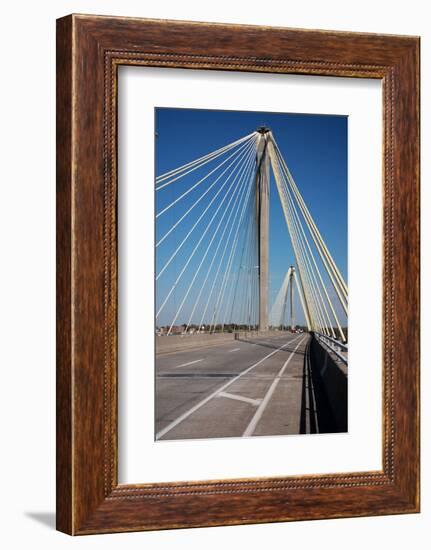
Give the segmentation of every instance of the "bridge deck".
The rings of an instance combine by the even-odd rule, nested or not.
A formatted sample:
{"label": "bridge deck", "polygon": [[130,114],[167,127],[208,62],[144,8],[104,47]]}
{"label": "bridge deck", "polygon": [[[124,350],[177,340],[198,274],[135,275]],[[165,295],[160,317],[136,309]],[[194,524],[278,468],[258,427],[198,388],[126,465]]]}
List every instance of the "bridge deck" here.
{"label": "bridge deck", "polygon": [[242,340],[225,343],[212,347],[158,356],[156,362],[156,439],[190,439],[260,435],[280,435],[318,432],[318,428],[313,385],[310,375],[308,352],[309,334],[284,334],[249,340]]}

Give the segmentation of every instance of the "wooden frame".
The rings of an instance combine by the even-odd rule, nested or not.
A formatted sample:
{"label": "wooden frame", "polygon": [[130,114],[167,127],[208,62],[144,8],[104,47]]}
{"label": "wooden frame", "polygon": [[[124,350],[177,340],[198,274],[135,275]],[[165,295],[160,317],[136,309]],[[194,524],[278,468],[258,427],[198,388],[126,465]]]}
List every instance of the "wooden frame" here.
{"label": "wooden frame", "polygon": [[[70,534],[78,534],[389,514],[419,512],[419,38],[413,37],[298,30],[292,29],[72,15],[57,21],[57,529]],[[125,64],[134,65],[377,78],[383,81],[384,121],[384,181],[383,428],[383,470],[341,474],[154,484],[130,486],[118,485],[117,478],[116,221],[116,109],[117,67]]]}

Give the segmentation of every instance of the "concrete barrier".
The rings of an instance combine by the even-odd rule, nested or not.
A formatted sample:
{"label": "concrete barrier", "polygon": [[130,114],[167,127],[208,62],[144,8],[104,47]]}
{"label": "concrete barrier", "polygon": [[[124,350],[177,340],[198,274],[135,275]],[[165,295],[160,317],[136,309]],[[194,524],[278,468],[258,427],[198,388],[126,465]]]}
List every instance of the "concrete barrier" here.
{"label": "concrete barrier", "polygon": [[316,405],[318,415],[319,413],[319,399],[321,403],[320,409],[325,412],[329,407],[332,418],[330,419],[322,413],[321,423],[330,425],[331,423],[335,426],[327,431],[347,432],[348,426],[348,395],[347,366],[342,363],[335,360],[327,349],[323,346],[313,337],[310,342],[310,356],[312,377],[316,395]]}
{"label": "concrete barrier", "polygon": [[221,334],[201,334],[183,335],[161,336],[156,336],[156,354],[159,355],[184,350],[197,349],[226,342],[233,341],[234,339],[234,333],[223,333]]}

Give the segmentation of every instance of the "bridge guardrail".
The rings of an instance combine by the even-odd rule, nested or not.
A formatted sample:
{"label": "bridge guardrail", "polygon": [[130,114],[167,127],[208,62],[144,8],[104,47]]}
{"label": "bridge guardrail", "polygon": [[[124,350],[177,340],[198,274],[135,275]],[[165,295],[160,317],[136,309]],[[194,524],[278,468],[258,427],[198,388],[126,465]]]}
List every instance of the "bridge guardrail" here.
{"label": "bridge guardrail", "polygon": [[340,353],[337,347],[347,352],[348,352],[348,345],[340,342],[326,335],[316,332],[313,334],[315,334],[319,342],[320,342],[324,345],[332,352],[346,365],[348,365],[348,359]]}

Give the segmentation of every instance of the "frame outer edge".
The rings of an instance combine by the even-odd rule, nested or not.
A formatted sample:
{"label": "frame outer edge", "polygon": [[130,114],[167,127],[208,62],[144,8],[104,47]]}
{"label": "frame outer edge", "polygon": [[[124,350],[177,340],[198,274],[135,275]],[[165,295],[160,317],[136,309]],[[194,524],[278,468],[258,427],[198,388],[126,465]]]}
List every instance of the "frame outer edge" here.
{"label": "frame outer edge", "polygon": [[[143,513],[151,515],[156,512],[151,504],[135,507],[139,503],[126,495],[114,503],[106,491],[114,480],[105,479],[104,488],[99,460],[104,455],[100,441],[101,429],[93,424],[95,411],[100,409],[99,393],[100,373],[97,365],[102,351],[98,339],[101,331],[93,323],[92,315],[100,320],[101,312],[95,295],[89,296],[91,289],[86,280],[87,275],[93,282],[101,282],[99,263],[101,257],[99,221],[101,215],[99,202],[101,189],[95,191],[92,184],[100,172],[100,159],[94,159],[99,166],[87,166],[100,147],[99,137],[101,78],[99,63],[105,49],[110,49],[105,40],[121,43],[116,18],[105,19],[102,29],[92,16],[69,16],[57,21],[57,304],[57,529],[70,534],[80,534],[115,531],[283,521],[291,519],[313,519],[313,514],[285,516],[259,518],[254,514],[244,516],[244,512],[229,521],[222,512],[219,519],[209,519],[202,509],[200,521],[186,521],[181,507],[192,497],[194,508],[200,499],[191,492],[175,501],[166,495],[167,500],[154,523]],[[370,488],[364,492],[382,500],[373,511],[346,511],[332,515],[329,511],[315,517],[341,517],[412,512],[412,500],[418,501],[418,418],[410,419],[406,408],[406,390],[400,391],[397,418],[406,423],[408,433],[406,439],[412,445],[405,462],[407,474],[396,464],[400,475],[398,488],[402,493],[392,494],[389,487],[385,494]],[[414,335],[413,369],[416,376],[402,371],[408,382],[408,389],[412,391],[410,412],[418,413],[418,336]],[[406,240],[414,246],[411,252],[404,252],[416,261],[404,274],[409,280],[418,283],[417,258],[418,226],[407,213],[413,234]],[[412,37],[400,40],[386,37],[393,42],[389,55],[402,57],[399,51],[414,50]],[[418,322],[417,283],[413,292],[414,299],[407,306],[407,317]],[[418,207],[418,178],[413,175],[411,188],[410,213]],[[413,78],[403,88],[418,98],[418,75],[413,68]],[[79,80],[85,72],[92,68],[96,86],[91,90]],[[104,435],[110,443],[115,426],[110,426],[109,417],[103,424]],[[418,172],[418,155],[413,154],[406,166]],[[227,491],[242,507],[243,497],[233,491]],[[336,74],[332,67],[327,69],[318,68],[318,74]],[[407,107],[407,112],[416,122],[418,113]],[[96,220],[86,228],[89,210]],[[396,162],[406,170],[405,158],[397,157]],[[134,43],[134,48],[144,47],[146,38]],[[83,239],[87,239],[86,229],[92,232],[87,246],[83,246]],[[135,517],[125,521],[128,506]],[[97,397],[89,394],[87,388],[97,389]],[[366,72],[353,72],[351,76],[367,76]],[[394,497],[393,507],[383,500]],[[93,137],[92,132],[96,133],[96,143],[86,141]],[[115,391],[108,391],[109,399],[115,398]],[[405,287],[400,286],[400,295],[405,297]],[[171,515],[169,519],[160,517],[163,513]],[[400,238],[395,246],[399,255]],[[77,163],[86,164],[87,172]],[[417,62],[418,46],[413,56]],[[91,106],[96,110],[89,117]],[[73,385],[76,374],[76,393]],[[218,499],[220,507],[225,500]],[[163,22],[153,22],[160,27]],[[96,253],[97,261],[90,255]],[[74,341],[77,353],[74,357]],[[89,460],[95,461],[89,468]],[[106,246],[106,233],[103,237]]]}
{"label": "frame outer edge", "polygon": [[72,391],[73,384],[72,345],[72,167],[73,163],[72,152],[72,112],[73,94],[72,71],[72,48],[73,18],[69,16],[57,20],[56,28],[56,114],[57,118],[56,125],[56,241],[56,529],[65,533],[73,535],[73,512],[74,508],[73,497],[73,441],[72,428],[73,424]]}
{"label": "frame outer edge", "polygon": [[398,353],[398,362],[407,365],[410,372],[405,369],[397,373],[395,384],[398,396],[396,403],[396,429],[402,451],[397,458],[396,470],[403,474],[398,481],[402,493],[405,497],[412,512],[419,512],[420,508],[420,372],[420,182],[420,117],[419,112],[420,78],[419,74],[420,60],[420,39],[412,39],[411,47],[406,55],[402,57],[397,68],[396,88],[395,137],[396,142],[394,150],[396,157],[400,159],[396,175],[395,228],[395,244],[397,248],[395,256],[395,324],[399,339],[394,345],[394,353]]}

